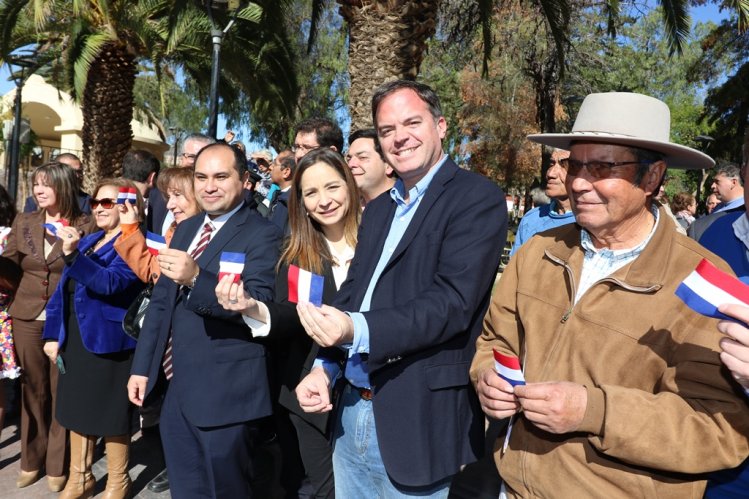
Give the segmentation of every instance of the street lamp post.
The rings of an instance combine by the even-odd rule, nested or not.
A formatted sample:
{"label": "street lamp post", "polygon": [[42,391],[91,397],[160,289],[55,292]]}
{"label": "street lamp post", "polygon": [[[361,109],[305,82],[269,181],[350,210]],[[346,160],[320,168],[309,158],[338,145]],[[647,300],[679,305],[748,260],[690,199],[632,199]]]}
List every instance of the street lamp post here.
{"label": "street lamp post", "polygon": [[183,131],[179,128],[173,127],[169,127],[169,130],[172,134],[174,138],[174,142],[173,163],[173,167],[177,167],[177,162],[178,146],[180,138],[180,133]]}
{"label": "street lamp post", "polygon": [[[205,3],[207,14],[213,27],[211,31],[212,43],[212,54],[211,83],[209,107],[208,135],[217,139],[218,99],[219,101],[218,89],[220,73],[220,55],[223,38],[234,23],[238,12],[240,2],[236,0],[206,0]],[[225,27],[221,29],[217,26],[213,14],[213,8],[220,8],[232,10],[232,17]]]}
{"label": "street lamp post", "polygon": [[[36,64],[33,54],[26,54],[14,57],[8,57],[6,60],[11,68],[11,77],[16,86],[16,91],[14,103],[14,124],[10,146],[10,159],[8,179],[8,191],[14,200],[16,199],[18,185],[20,154],[20,140],[22,113],[22,90],[26,81],[36,68]],[[14,72],[12,70],[12,65],[21,68]]]}

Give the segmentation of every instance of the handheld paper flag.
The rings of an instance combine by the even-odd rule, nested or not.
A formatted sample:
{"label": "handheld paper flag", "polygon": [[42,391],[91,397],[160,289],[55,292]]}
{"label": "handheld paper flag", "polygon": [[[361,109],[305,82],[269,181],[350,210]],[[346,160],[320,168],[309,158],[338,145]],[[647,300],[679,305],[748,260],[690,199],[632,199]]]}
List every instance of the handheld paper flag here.
{"label": "handheld paper flag", "polygon": [[69,222],[66,219],[62,218],[55,222],[47,223],[43,224],[43,227],[48,230],[57,237],[57,230],[62,227],[66,227],[69,226]]}
{"label": "handheld paper flag", "polygon": [[692,273],[688,275],[676,290],[675,294],[680,298],[693,310],[703,315],[714,318],[735,320],[718,312],[717,307],[722,304],[749,304],[749,287],[738,279],[720,270],[707,260],[703,258]]}
{"label": "handheld paper flag", "polygon": [[218,278],[220,280],[227,275],[232,275],[234,283],[239,283],[244,268],[245,254],[233,252],[222,252],[220,259],[219,273]]}
{"label": "handheld paper flag", "polygon": [[318,307],[322,305],[322,297],[323,293],[324,277],[310,272],[291,264],[288,271],[288,300],[292,303],[308,302],[313,304]]}
{"label": "handheld paper flag", "polygon": [[131,203],[132,204],[136,204],[137,202],[137,192],[136,188],[128,188],[127,191],[127,201]]}
{"label": "handheld paper flag", "polygon": [[157,256],[160,250],[166,248],[166,241],[164,236],[157,234],[148,231],[146,235],[146,244],[148,249],[150,253]]}
{"label": "handheld paper flag", "polygon": [[518,357],[504,355],[493,348],[493,353],[495,361],[495,369],[500,377],[509,383],[514,386],[525,385],[525,380]]}
{"label": "handheld paper flag", "polygon": [[118,193],[117,200],[117,204],[123,204],[128,201],[129,197],[129,188],[125,187],[120,187]]}

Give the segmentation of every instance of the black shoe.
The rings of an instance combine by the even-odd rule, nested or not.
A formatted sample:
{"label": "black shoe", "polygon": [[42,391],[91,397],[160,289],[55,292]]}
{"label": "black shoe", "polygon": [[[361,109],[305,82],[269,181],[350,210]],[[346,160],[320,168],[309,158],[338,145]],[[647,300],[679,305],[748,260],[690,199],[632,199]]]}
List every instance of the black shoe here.
{"label": "black shoe", "polygon": [[163,492],[169,489],[169,483],[168,479],[167,470],[165,469],[156,476],[156,477],[149,482],[147,486],[148,490],[157,493]]}

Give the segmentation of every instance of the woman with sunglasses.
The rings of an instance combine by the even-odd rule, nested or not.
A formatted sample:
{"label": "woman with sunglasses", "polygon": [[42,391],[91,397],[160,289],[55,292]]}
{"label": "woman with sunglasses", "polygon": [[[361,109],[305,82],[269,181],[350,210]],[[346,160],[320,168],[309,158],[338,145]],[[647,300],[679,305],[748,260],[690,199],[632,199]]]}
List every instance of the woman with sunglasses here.
{"label": "woman with sunglasses", "polygon": [[81,212],[77,199],[78,185],[74,170],[60,162],[51,162],[37,168],[32,175],[33,194],[39,210],[32,213],[21,213],[14,220],[3,255],[4,259],[19,267],[23,272],[15,297],[8,310],[13,320],[13,333],[18,362],[21,368],[21,470],[16,482],[17,487],[23,488],[37,481],[45,469],[49,488],[53,493],[62,490],[66,481],[64,463],[67,442],[65,429],[56,422],[53,415],[55,409],[58,377],[57,367],[50,364],[43,351],[42,332],[45,324],[47,304],[60,279],[64,265],[61,242],[55,235],[55,226],[67,222],[75,232],[87,232],[90,222],[89,217]]}
{"label": "woman with sunglasses", "polygon": [[[142,282],[115,251],[114,243],[120,234],[120,213],[125,209],[116,203],[120,188],[136,188],[131,181],[119,178],[100,181],[90,202],[98,231],[82,238],[77,231],[69,227],[58,228],[65,265],[60,282],[48,305],[44,336],[44,350],[52,364],[60,370],[55,417],[59,423],[70,431],[70,476],[61,497],[67,499],[93,496],[94,479],[91,468],[96,437],[104,437],[109,475],[103,497],[112,499],[127,497],[132,486],[128,473],[131,409],[125,389],[136,342],[122,331],[121,323],[127,309],[143,287]],[[143,212],[143,199],[138,191],[136,204],[139,213]]]}
{"label": "woman with sunglasses", "polygon": [[[309,373],[320,348],[306,334],[299,320],[295,304],[289,301],[289,287],[293,285],[292,265],[323,277],[322,303],[329,303],[344,280],[354,253],[360,216],[359,192],[350,170],[340,154],[327,148],[310,151],[297,165],[288,204],[290,233],[278,265],[275,303],[260,303],[251,298],[228,276],[222,279],[216,289],[218,300],[225,309],[241,311],[247,317],[254,336],[268,335],[274,343],[277,382],[281,385],[279,403],[287,410],[298,437],[298,448],[305,470],[314,490],[312,497],[333,497],[334,489],[331,448],[327,434],[329,413],[312,414],[304,412],[300,407],[294,391],[299,381]],[[286,452],[284,466],[296,456]],[[283,430],[279,429],[279,438],[283,437]]]}

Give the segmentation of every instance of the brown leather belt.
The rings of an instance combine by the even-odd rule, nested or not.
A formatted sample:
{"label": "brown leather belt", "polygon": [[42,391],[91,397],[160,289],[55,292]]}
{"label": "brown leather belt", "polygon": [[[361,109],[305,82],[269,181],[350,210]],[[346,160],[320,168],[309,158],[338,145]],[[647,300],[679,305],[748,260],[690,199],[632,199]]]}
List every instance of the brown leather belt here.
{"label": "brown leather belt", "polygon": [[355,387],[356,386],[352,387],[357,391],[361,398],[366,401],[371,401],[373,397],[373,393],[371,389]]}

